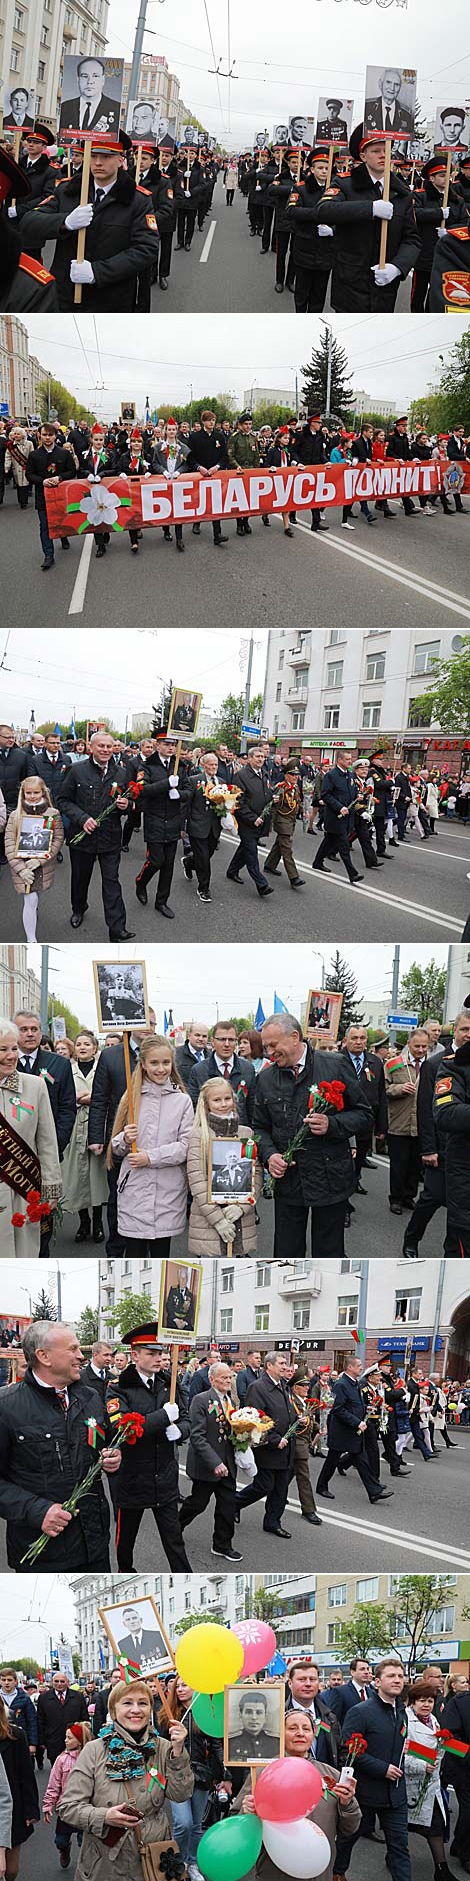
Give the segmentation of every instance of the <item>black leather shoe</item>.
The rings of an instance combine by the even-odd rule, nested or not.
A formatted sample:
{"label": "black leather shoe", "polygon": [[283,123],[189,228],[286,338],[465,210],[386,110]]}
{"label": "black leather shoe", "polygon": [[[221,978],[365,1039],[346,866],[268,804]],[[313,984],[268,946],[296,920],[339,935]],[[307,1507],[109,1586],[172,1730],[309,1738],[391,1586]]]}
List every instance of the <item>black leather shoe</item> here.
{"label": "black leather shoe", "polygon": [[106,553],[106,543],[99,541],[96,551],[96,559],[101,559]]}
{"label": "black leather shoe", "polygon": [[295,878],[291,879],[290,884],[291,888],[294,889],[305,885],[305,879],[300,877]]}
{"label": "black leather shoe", "polygon": [[184,552],[184,548],[185,546],[182,540],[177,539],[176,543],[176,547],[178,552]]}
{"label": "black leather shoe", "polygon": [[91,1223],[89,1217],[88,1218],[87,1223],[81,1222],[78,1230],[74,1238],[75,1244],[79,1244],[84,1242],[90,1238],[91,1228]]}
{"label": "black leather shoe", "polygon": [[130,940],[136,937],[135,932],[125,928],[118,933],[110,934],[109,938],[113,943]]}
{"label": "black leather shoe", "polygon": [[171,920],[175,918],[174,913],[171,909],[168,904],[160,904],[155,901],[155,910],[160,913],[163,917]]}
{"label": "black leather shoe", "polygon": [[141,887],[136,886],[135,893],[136,893],[136,897],[141,904],[141,905],[146,906],[148,902],[147,890],[145,886]]}
{"label": "black leather shoe", "polygon": [[78,914],[74,913],[71,918],[70,924],[74,929],[78,928],[82,925],[83,919],[83,914]]}
{"label": "black leather shoe", "polygon": [[312,868],[314,872],[319,872],[328,874],[332,872],[329,868],[328,870],[324,865],[319,865],[314,862]]}
{"label": "black leather shoe", "polygon": [[394,1495],[394,1491],[383,1489],[378,1496],[371,1497],[369,1498],[370,1502],[374,1504],[382,1500],[386,1499],[390,1499]]}
{"label": "black leather shoe", "polygon": [[291,1539],[291,1533],[284,1528],[279,1524],[271,1526],[263,1522],[263,1528],[264,1532],[271,1533],[279,1537],[286,1539]]}
{"label": "black leather shoe", "polygon": [[356,1193],[363,1195],[367,1195],[368,1192],[362,1184],[358,1180],[356,1187]]}
{"label": "black leather shoe", "polygon": [[214,546],[219,546],[226,543],[229,539],[228,536],[222,533],[214,538]]}
{"label": "black leather shoe", "polygon": [[237,874],[230,874],[227,870],[226,875],[226,879],[229,881],[238,885],[244,885],[241,877]]}
{"label": "black leather shoe", "polygon": [[317,1525],[321,1526],[322,1524],[321,1518],[318,1516],[316,1512],[306,1512],[302,1511],[302,1518],[308,1522],[313,1525]]}
{"label": "black leather shoe", "polygon": [[389,1202],[390,1211],[394,1214],[399,1216],[403,1213],[402,1207],[400,1203],[393,1201]]}
{"label": "black leather shoe", "polygon": [[274,893],[274,889],[268,884],[263,887],[258,889],[258,893],[261,898],[265,898],[265,897]]}
{"label": "black leather shoe", "polygon": [[315,1493],[317,1497],[319,1496],[325,1499],[334,1500],[335,1498],[333,1494],[328,1489],[320,1490],[317,1485]]}

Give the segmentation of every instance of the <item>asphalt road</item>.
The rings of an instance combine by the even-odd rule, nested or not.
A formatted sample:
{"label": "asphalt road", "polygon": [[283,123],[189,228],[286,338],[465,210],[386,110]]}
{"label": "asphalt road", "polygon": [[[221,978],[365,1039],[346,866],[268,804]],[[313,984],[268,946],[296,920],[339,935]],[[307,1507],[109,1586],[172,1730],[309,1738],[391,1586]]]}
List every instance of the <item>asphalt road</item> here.
{"label": "asphalt road", "polygon": [[[399,503],[394,505],[394,526],[380,515],[372,533],[357,508],[353,535],[341,529],[341,509],[328,510],[328,530],[313,534],[306,514],[290,538],[285,538],[280,517],[272,517],[269,531],[254,517],[251,537],[238,538],[234,521],[223,524],[228,543],[215,550],[210,524],[202,524],[199,538],[186,526],[184,562],[158,529],[145,528],[137,556],[132,555],[127,537],[113,536],[106,556],[97,561],[93,538],[73,539],[66,554],[56,542],[55,566],[46,574],[41,573],[42,552],[31,502],[26,513],[19,510],[14,492],[8,487],[2,513],[1,573],[4,589],[8,589],[11,626],[71,628],[75,625],[113,629],[113,658],[116,653],[116,629],[127,628],[130,618],[208,629],[232,624],[238,633],[275,627],[281,621],[286,630],[333,621],[339,630],[368,632],[380,624],[384,631],[411,623],[429,637],[445,624],[466,633],[470,619],[469,522],[463,515],[445,515],[439,506],[431,517],[418,510],[408,519]],[[125,671],[124,642],[121,667]]]}
{"label": "asphalt road", "polygon": [[[200,232],[196,225],[190,252],[173,250],[169,287],[163,297],[157,284],[152,291],[152,309],[157,312],[267,312],[271,313],[294,312],[294,297],[286,288],[282,296],[275,293],[275,258],[273,253],[262,255],[260,239],[251,236],[245,198],[237,190],[232,208],[228,208],[221,179],[216,184],[211,209]],[[410,279],[400,287],[397,304],[398,311],[410,312]],[[329,292],[325,304],[327,310],[330,305]]]}
{"label": "asphalt road", "polygon": [[[180,941],[236,942],[309,940],[358,942],[387,941],[397,935],[404,942],[460,939],[470,904],[470,827],[441,821],[433,838],[425,842],[411,834],[400,849],[390,849],[381,871],[365,871],[358,843],[353,850],[355,863],[364,878],[360,886],[352,889],[341,862],[333,861],[330,874],[312,873],[312,865],[319,846],[319,836],[308,836],[298,823],[293,852],[306,886],[293,892],[284,871],[270,881],[275,893],[267,900],[260,898],[245,871],[240,888],[226,881],[226,871],[236,846],[236,839],[224,834],[212,865],[211,905],[202,904],[197,898],[195,877],[189,885],[181,865],[181,850],[177,853],[170,902],[175,914],[174,925],[164,920],[154,909],[155,884],[150,883],[146,908],[136,900],[135,879],[143,865],[145,851],[142,833],[134,833],[129,854],[122,854],[120,872],[129,929],[143,942],[174,943]],[[103,942],[107,937],[101,898],[101,879],[96,864],[89,891],[89,908],[80,930],[70,930],[70,865],[66,849],[63,864],[57,867],[53,888],[41,897],[37,938],[43,942]],[[22,941],[21,902],[13,888],[9,870],[3,866],[0,877],[0,939]],[[269,844],[260,851],[261,862],[268,857]]]}
{"label": "asphalt road", "polygon": [[[361,1258],[369,1256],[376,1258],[399,1257],[402,1249],[404,1231],[409,1219],[408,1211],[400,1218],[391,1214],[388,1205],[388,1157],[373,1158],[375,1167],[364,1169],[362,1179],[367,1194],[354,1196],[354,1212],[351,1219],[351,1226],[346,1232],[345,1246],[348,1256]],[[258,1229],[257,1255],[271,1259],[273,1246],[273,1208],[269,1199],[263,1197],[259,1204],[260,1224]],[[74,1238],[78,1228],[78,1215],[64,1214],[54,1242],[54,1255],[77,1257]],[[442,1254],[445,1228],[445,1211],[440,1208],[429,1226],[421,1246],[423,1254],[429,1257],[436,1257]],[[187,1254],[187,1233],[172,1239],[172,1256],[184,1258]],[[100,1250],[91,1240],[80,1246],[80,1256],[96,1256]],[[106,1214],[103,1223],[106,1229]]]}

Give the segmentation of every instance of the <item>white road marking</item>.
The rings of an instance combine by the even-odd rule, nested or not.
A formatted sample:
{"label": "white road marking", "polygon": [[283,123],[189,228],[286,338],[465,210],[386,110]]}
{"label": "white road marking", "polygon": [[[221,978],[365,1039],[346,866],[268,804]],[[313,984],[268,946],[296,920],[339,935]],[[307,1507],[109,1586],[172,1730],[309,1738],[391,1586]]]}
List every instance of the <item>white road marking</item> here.
{"label": "white road marking", "polygon": [[83,609],[85,598],[94,538],[91,534],[83,540],[82,552],[69,607],[69,615],[81,613]]}
{"label": "white road marking", "polygon": [[[412,901],[400,896],[395,896],[362,883],[356,893],[361,897],[379,901],[388,906],[406,913],[410,913],[428,923],[434,922],[448,931],[452,930],[460,937],[463,917],[451,916],[444,911],[440,911]],[[326,886],[332,886],[348,893],[353,892],[346,877],[342,878],[332,874],[328,876]],[[294,858],[300,873],[312,875],[319,872],[302,859]],[[223,833],[222,841],[235,846],[238,840]]]}
{"label": "white road marking", "polygon": [[200,257],[200,265],[206,263],[208,259],[213,239],[216,226],[216,220],[213,220],[210,225]]}
{"label": "white road marking", "polygon": [[[380,1522],[352,1516],[348,1513],[325,1513],[321,1507],[321,1519],[323,1524],[344,1529],[346,1536],[351,1530],[356,1534],[371,1538],[385,1540],[390,1546],[403,1552],[404,1543],[414,1553],[442,1563],[450,1567],[457,1567],[459,1571],[470,1569],[470,1555],[467,1551],[438,1542],[433,1538],[415,1535],[406,1530],[393,1529]],[[301,1514],[300,1502],[293,1498],[288,1498],[287,1507],[296,1513]],[[187,1478],[187,1469],[180,1465],[180,1473]]]}
{"label": "white road marking", "polygon": [[[432,601],[470,621],[470,602],[468,598],[454,593],[402,567],[337,539],[334,535],[330,536],[328,545],[326,545],[326,535],[322,532],[316,532],[324,546],[335,549],[341,554],[349,556],[377,573],[395,581],[422,595],[429,601]],[[297,527],[310,536],[314,533],[306,523],[299,522]]]}

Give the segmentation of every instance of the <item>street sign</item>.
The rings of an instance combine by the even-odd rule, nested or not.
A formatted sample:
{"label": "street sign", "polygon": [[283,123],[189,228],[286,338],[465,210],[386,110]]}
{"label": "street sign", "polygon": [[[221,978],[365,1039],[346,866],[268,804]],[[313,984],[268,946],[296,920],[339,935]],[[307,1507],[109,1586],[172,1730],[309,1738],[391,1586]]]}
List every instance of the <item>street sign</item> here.
{"label": "street sign", "polygon": [[405,1027],[412,1029],[418,1027],[419,1021],[419,1016],[417,1012],[407,1013],[392,1013],[387,1013],[387,1025],[393,1027]]}
{"label": "street sign", "polygon": [[[392,1333],[387,1336],[379,1337],[377,1343],[379,1352],[390,1351],[405,1356],[408,1342],[407,1337],[397,1336]],[[431,1345],[431,1337],[427,1335],[421,1335],[417,1334],[412,1337],[412,1352],[423,1352],[428,1351]],[[435,1351],[441,1351],[444,1343],[442,1336],[438,1335],[435,1342]]]}
{"label": "street sign", "polygon": [[8,417],[9,413],[9,406],[7,401],[0,401],[0,417]]}
{"label": "street sign", "polygon": [[241,729],[242,735],[248,734],[256,738],[260,738],[262,734],[260,726],[249,722],[243,722]]}

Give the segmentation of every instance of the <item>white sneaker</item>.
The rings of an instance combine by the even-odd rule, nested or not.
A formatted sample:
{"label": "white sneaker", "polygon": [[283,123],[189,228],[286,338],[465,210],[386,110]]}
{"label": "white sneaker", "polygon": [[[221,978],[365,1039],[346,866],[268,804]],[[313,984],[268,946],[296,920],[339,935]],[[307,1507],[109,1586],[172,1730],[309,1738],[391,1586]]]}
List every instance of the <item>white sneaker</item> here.
{"label": "white sneaker", "polygon": [[196,1862],[195,1861],[188,1863],[188,1873],[191,1881],[204,1881],[202,1874]]}
{"label": "white sneaker", "polygon": [[348,521],[341,522],[341,527],[350,531],[353,531],[354,525]]}

